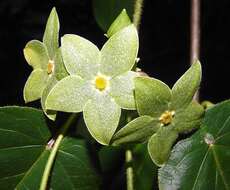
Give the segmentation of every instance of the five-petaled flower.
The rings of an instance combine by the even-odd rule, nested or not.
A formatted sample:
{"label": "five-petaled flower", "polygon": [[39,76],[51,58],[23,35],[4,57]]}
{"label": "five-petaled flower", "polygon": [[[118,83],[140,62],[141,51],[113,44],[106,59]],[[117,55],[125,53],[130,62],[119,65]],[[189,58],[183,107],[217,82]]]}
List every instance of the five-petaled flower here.
{"label": "five-petaled flower", "polygon": [[131,110],[135,109],[134,91],[133,93],[134,85],[133,79],[138,74],[132,71],[138,51],[138,35],[135,26],[131,24],[120,30],[111,36],[102,48],[101,51],[91,42],[77,35],[68,34],[63,37],[61,47],[64,64],[70,76],[67,77],[58,82],[53,88],[48,95],[45,104],[47,109],[75,113],[83,111],[84,120],[91,135],[101,144],[109,144],[110,141],[118,125],[121,112],[121,108]]}

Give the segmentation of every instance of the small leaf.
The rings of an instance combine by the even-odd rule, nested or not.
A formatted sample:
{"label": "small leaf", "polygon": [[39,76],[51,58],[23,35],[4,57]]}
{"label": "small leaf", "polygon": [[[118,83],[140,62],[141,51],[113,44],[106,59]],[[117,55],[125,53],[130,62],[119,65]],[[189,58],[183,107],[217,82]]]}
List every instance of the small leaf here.
{"label": "small leaf", "polygon": [[37,40],[33,40],[29,42],[28,42],[25,47],[24,50],[24,54],[25,58],[29,65],[30,65],[34,68],[32,69],[42,69],[46,70],[47,69],[48,61],[49,61],[48,54],[47,50],[44,44],[41,42]]}
{"label": "small leaf", "polygon": [[123,9],[126,9],[130,17],[133,15],[134,4],[134,0],[93,0],[94,15],[99,26],[106,32],[117,16],[119,14],[120,14]]}
{"label": "small leaf", "polygon": [[108,40],[104,45],[101,51],[101,61],[100,68],[99,70],[104,74],[110,76],[115,76],[126,72],[132,69],[133,65],[135,64],[135,60],[137,56],[139,44],[137,31],[134,25],[129,25],[121,30],[115,34],[110,38]]}
{"label": "small leaf", "polygon": [[58,40],[59,36],[59,30],[60,28],[59,23],[59,19],[55,8],[53,8],[49,16],[46,26],[45,32],[43,37],[43,41],[46,46],[47,47],[50,59],[53,59],[57,50],[59,46]]}
{"label": "small leaf", "polygon": [[230,147],[230,101],[228,100],[214,106],[207,110],[203,123],[200,130],[196,132],[193,136],[176,144],[168,161],[164,167],[159,172],[159,185],[161,190],[169,189],[174,190],[178,189],[183,190],[191,189],[196,190],[205,189],[220,189],[226,190],[230,189],[230,169],[229,171]]}
{"label": "small leaf", "polygon": [[76,74],[80,76],[85,79],[93,79],[98,72],[98,69],[100,61],[100,52],[99,50],[94,44],[87,40],[81,37],[76,35],[69,34],[62,37],[62,47],[61,47],[63,59],[66,68],[69,73],[69,74],[76,75]]}
{"label": "small leaf", "polygon": [[131,24],[131,22],[129,16],[128,16],[126,11],[124,8],[122,11],[114,21],[107,32],[107,37],[111,37],[113,35],[117,32],[124,28],[125,27]]}
{"label": "small leaf", "polygon": [[28,102],[34,101],[41,98],[43,91],[47,83],[48,77],[48,76],[47,72],[40,69],[37,69],[32,72],[27,80],[26,84],[25,84],[23,93],[25,102],[27,103]]}
{"label": "small leaf", "polygon": [[115,100],[117,104],[121,106],[121,108],[126,109],[133,110],[136,108],[134,96],[134,82],[133,80],[138,74],[134,72],[130,71],[129,71],[121,75],[120,75],[111,79],[110,84],[110,89],[111,95]]}
{"label": "small leaf", "polygon": [[91,87],[89,83],[90,82],[86,82],[81,78],[76,75],[72,75],[63,79],[56,84],[52,89],[48,95],[46,100],[45,107],[46,109],[67,112],[72,112],[76,113],[82,111],[84,106],[89,99],[92,93],[91,92]]}
{"label": "small leaf", "polygon": [[173,128],[179,132],[184,132],[192,130],[192,129],[200,127],[203,118],[204,112],[204,110],[202,106],[198,103],[194,101],[186,108],[186,109],[180,112],[175,114],[174,120],[175,128]]}
{"label": "small leaf", "polygon": [[107,95],[98,94],[97,98],[88,101],[84,108],[83,113],[85,122],[90,133],[98,142],[104,145],[108,145],[118,125],[120,117],[121,111],[120,107]]}
{"label": "small leaf", "polygon": [[174,130],[173,130],[172,126],[168,125],[170,126],[162,127],[150,138],[150,139],[148,143],[148,149],[150,156],[155,164],[159,166],[161,166],[166,162],[169,157],[171,149],[173,144],[176,140],[178,136],[178,132],[177,132]]}
{"label": "small leaf", "polygon": [[142,116],[140,117],[139,117],[130,122],[116,133],[112,139],[112,145],[118,145],[130,143],[138,143],[147,141],[149,137],[153,135],[157,130],[160,124],[158,126],[158,121],[155,121],[152,117],[148,116]]}
{"label": "small leaf", "polygon": [[153,78],[145,77],[138,77],[134,79],[135,85],[135,91],[137,110],[140,116],[141,115],[148,115],[158,119],[163,112],[168,109],[169,105],[169,103],[171,100],[171,91],[169,87],[165,84],[159,80]]}
{"label": "small leaf", "polygon": [[175,109],[182,109],[188,106],[192,100],[192,99],[200,84],[201,80],[201,65],[199,61],[195,61],[197,62],[193,63],[189,70],[185,72],[185,73],[175,84],[172,89],[172,108]]}

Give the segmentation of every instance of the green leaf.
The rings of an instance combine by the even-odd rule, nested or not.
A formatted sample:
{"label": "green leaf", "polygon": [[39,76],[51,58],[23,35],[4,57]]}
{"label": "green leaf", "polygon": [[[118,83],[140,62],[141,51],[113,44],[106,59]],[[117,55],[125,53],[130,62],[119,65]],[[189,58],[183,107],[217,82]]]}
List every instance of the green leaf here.
{"label": "green leaf", "polygon": [[133,14],[134,4],[134,0],[93,0],[94,15],[99,26],[106,32],[115,19],[121,12],[124,9],[126,9],[128,13],[128,14],[130,18]]}
{"label": "green leaf", "polygon": [[59,19],[55,8],[53,8],[50,14],[47,22],[46,27],[43,38],[43,41],[46,46],[47,47],[50,59],[53,59],[57,50],[59,46],[58,39],[59,41],[59,30],[60,28],[59,23]]}
{"label": "green leaf", "polygon": [[83,113],[85,122],[90,133],[98,142],[104,145],[108,145],[118,125],[121,113],[121,109],[120,108],[109,96],[105,94],[106,95],[99,94],[96,98],[88,101],[84,108]]}
{"label": "green leaf", "polygon": [[40,69],[35,69],[30,75],[24,87],[23,96],[24,94],[24,99],[26,103],[29,102],[34,101],[41,98],[43,91],[47,83],[48,77],[48,76],[47,72]]}
{"label": "green leaf", "polygon": [[143,116],[139,117],[130,122],[116,133],[112,139],[112,145],[118,145],[130,143],[138,143],[142,142],[147,141],[149,137],[153,135],[157,130],[160,124],[159,125],[157,120],[156,122],[152,117],[148,116]]}
{"label": "green leaf", "polygon": [[[38,190],[40,185],[41,179],[50,151],[51,150],[46,148],[46,145],[50,137],[50,133],[46,124],[44,116],[42,112],[38,110],[30,108],[22,108],[13,106],[15,107],[6,107],[0,108],[0,170],[1,168],[0,177],[0,185],[2,190],[16,189],[21,190],[27,189],[32,190]],[[50,178],[50,185],[49,189],[62,190],[72,190],[77,189],[81,190],[86,189],[100,189],[99,186],[100,182],[97,173],[92,165],[86,143],[82,140],[66,137],[61,143]]]}
{"label": "green leaf", "polygon": [[170,126],[160,127],[160,128],[150,139],[148,143],[148,149],[150,156],[155,164],[159,166],[161,166],[166,162],[169,157],[171,149],[173,144],[176,140],[178,136],[178,132],[174,130],[173,130],[172,126],[168,125]]}
{"label": "green leaf", "polygon": [[129,16],[128,17],[127,13],[125,9],[123,9],[116,19],[114,21],[110,27],[109,28],[107,32],[107,37],[110,37],[120,30],[127,26],[131,24],[131,22]]}
{"label": "green leaf", "polygon": [[175,128],[173,128],[179,132],[184,132],[192,130],[192,129],[200,127],[204,114],[204,110],[203,106],[202,106],[198,103],[194,101],[186,108],[186,109],[180,112],[176,112],[175,116],[173,120],[173,121]]}
{"label": "green leaf", "polygon": [[63,61],[62,56],[61,48],[59,48],[56,53],[54,60],[55,65],[54,70],[54,74],[58,81],[59,80],[60,80],[66,77],[67,75],[68,77],[68,73],[66,69]]}
{"label": "green leaf", "polygon": [[207,110],[204,121],[200,130],[196,132],[193,136],[185,140],[179,142],[174,148],[168,162],[159,172],[159,185],[161,190],[169,189],[174,190],[178,189],[183,190],[191,189],[195,190],[202,189],[220,189],[226,190],[230,189],[230,165],[229,167],[230,152],[230,101],[225,101]]}
{"label": "green leaf", "polygon": [[108,76],[115,76],[126,72],[132,69],[133,65],[135,64],[135,60],[137,56],[139,44],[137,31],[134,25],[129,25],[121,30],[115,34],[110,38],[108,40],[104,45],[101,51],[101,61],[100,68],[99,70],[104,74]]}
{"label": "green leaf", "polygon": [[111,95],[115,100],[118,105],[119,105],[124,109],[135,110],[136,106],[135,104],[134,93],[134,81],[133,79],[139,75],[135,72],[129,71],[128,72],[113,78],[113,79],[110,80],[110,89]]}
{"label": "green leaf", "polygon": [[45,107],[46,109],[67,112],[72,112],[76,113],[82,111],[84,106],[89,99],[92,95],[91,86],[90,82],[86,82],[81,78],[76,75],[72,75],[63,79],[56,84],[52,89],[48,95],[46,100]]}
{"label": "green leaf", "polygon": [[62,47],[61,47],[63,59],[65,66],[67,70],[70,74],[76,74],[80,76],[85,79],[93,79],[98,72],[98,69],[100,61],[100,52],[99,50],[94,44],[87,40],[81,37],[76,35],[69,34],[62,37]]}
{"label": "green leaf", "polygon": [[52,110],[47,110],[45,106],[45,102],[49,93],[53,87],[54,87],[57,82],[58,82],[54,76],[53,76],[50,78],[49,79],[46,86],[43,91],[41,99],[41,105],[43,110],[45,114],[49,119],[54,121],[56,118],[56,116],[57,112]]}
{"label": "green leaf", "polygon": [[10,107],[4,107],[0,109],[0,171],[0,185],[3,190],[14,189],[35,189],[35,187],[38,189],[41,177],[41,172],[43,171],[49,152],[45,150],[45,145],[50,137],[50,133],[48,129],[44,118],[42,112],[35,109],[30,108]]}
{"label": "green leaf", "polygon": [[163,112],[167,110],[168,110],[169,104],[170,100],[171,102],[171,91],[169,87],[165,84],[159,80],[153,78],[145,77],[138,77],[134,79],[135,87],[135,91],[137,110],[140,116],[141,115],[148,115],[158,119]]}
{"label": "green leaf", "polygon": [[24,51],[24,54],[25,58],[29,65],[30,65],[34,68],[32,69],[41,69],[45,70],[47,69],[48,61],[49,61],[48,54],[47,50],[44,44],[41,42],[37,40],[33,40],[29,42],[28,42],[25,47],[23,51]]}
{"label": "green leaf", "polygon": [[185,73],[175,84],[172,89],[172,108],[176,110],[178,109],[182,109],[188,106],[192,100],[192,99],[200,84],[201,80],[202,71],[201,70],[201,65],[199,61],[194,62],[191,67]]}
{"label": "green leaf", "polygon": [[133,155],[133,160],[132,164],[134,173],[134,184],[135,190],[151,190],[155,189],[156,185],[157,177],[157,169],[156,165],[154,165],[148,153],[146,144],[139,144],[135,146],[132,151]]}

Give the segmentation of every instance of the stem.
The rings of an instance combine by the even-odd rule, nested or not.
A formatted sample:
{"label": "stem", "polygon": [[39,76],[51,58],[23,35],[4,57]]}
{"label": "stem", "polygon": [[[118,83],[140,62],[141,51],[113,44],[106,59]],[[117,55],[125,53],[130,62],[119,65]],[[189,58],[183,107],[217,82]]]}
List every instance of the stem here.
{"label": "stem", "polygon": [[72,114],[68,119],[61,129],[58,136],[57,137],[53,147],[52,146],[51,152],[48,159],[47,163],[44,170],[40,186],[40,190],[46,190],[47,185],[48,183],[50,172],[52,168],[55,158],[57,154],[57,152],[61,142],[67,131],[72,122],[75,120],[76,116],[76,114]]}
{"label": "stem", "polygon": [[[190,52],[190,64],[193,64],[194,61],[200,58],[200,35],[201,31],[200,26],[200,0],[191,0],[191,34],[190,38],[191,43]],[[198,90],[194,97],[195,100],[199,100],[199,92]]]}
{"label": "stem", "polygon": [[138,31],[139,27],[142,14],[142,9],[144,0],[136,0],[134,7],[133,22],[137,29]]}
{"label": "stem", "polygon": [[134,190],[133,175],[133,169],[131,165],[132,159],[132,154],[131,150],[126,150],[126,155],[125,153],[126,157],[126,161],[127,167],[126,172],[127,186],[127,190]]}

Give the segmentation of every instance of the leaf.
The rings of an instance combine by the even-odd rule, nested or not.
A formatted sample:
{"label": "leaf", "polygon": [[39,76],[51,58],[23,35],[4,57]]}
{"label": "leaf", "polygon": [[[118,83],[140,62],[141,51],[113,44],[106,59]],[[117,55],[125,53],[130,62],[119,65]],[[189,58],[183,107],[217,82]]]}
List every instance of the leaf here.
{"label": "leaf", "polygon": [[200,84],[201,80],[202,71],[201,70],[201,65],[199,61],[194,62],[191,67],[185,73],[175,84],[172,89],[172,107],[174,110],[181,109],[182,109],[188,106],[192,100],[192,99]]}
{"label": "leaf", "polygon": [[131,16],[132,18],[134,6],[134,0],[93,0],[94,15],[99,26],[106,32],[115,19],[121,12],[124,9],[126,9],[130,18]]}
{"label": "leaf", "polygon": [[15,107],[6,107],[0,108],[0,171],[0,186],[6,190],[11,189],[33,189],[37,186],[38,187],[40,182],[41,176],[41,172],[43,171],[45,162],[47,159],[49,154],[48,151],[45,151],[45,146],[47,141],[50,137],[50,133],[47,126],[44,118],[42,112],[35,109],[29,108],[22,108],[14,106]]}
{"label": "leaf", "polygon": [[123,9],[116,19],[114,21],[110,27],[109,28],[107,32],[107,35],[105,36],[110,37],[113,35],[117,32],[124,28],[125,27],[131,24],[131,22],[129,16],[128,17],[127,13],[125,9]]}
{"label": "leaf", "polygon": [[25,102],[27,103],[28,102],[34,101],[41,98],[43,91],[47,83],[48,77],[48,76],[47,72],[40,69],[37,69],[32,72],[27,80],[26,84],[25,84],[23,93]]}
{"label": "leaf", "polygon": [[91,96],[91,87],[89,82],[85,82],[82,78],[77,76],[78,75],[72,75],[63,79],[56,84],[52,89],[48,95],[46,100],[45,107],[46,109],[67,112],[71,112],[75,113],[80,112],[82,111],[84,106]]}
{"label": "leaf", "polygon": [[134,81],[133,79],[139,75],[135,72],[129,71],[121,75],[117,76],[110,80],[110,91],[111,95],[115,100],[117,104],[121,106],[121,108],[131,110],[135,110],[136,106],[135,104],[134,93]]}
{"label": "leaf", "polygon": [[84,119],[87,127],[91,135],[100,143],[104,145],[108,145],[118,125],[121,113],[121,109],[120,108],[109,96],[105,94],[106,95],[99,94],[96,98],[88,101],[84,108],[83,113]]}
{"label": "leaf", "polygon": [[129,25],[121,30],[115,34],[110,38],[108,40],[104,45],[102,48],[101,53],[101,57],[100,72],[108,76],[112,77],[126,72],[132,69],[133,65],[135,64],[135,60],[137,56],[139,45],[139,43],[137,31],[134,25]]}
{"label": "leaf", "polygon": [[160,127],[159,130],[149,139],[148,144],[148,151],[153,161],[156,165],[161,166],[166,162],[169,157],[171,149],[173,144],[176,140],[178,136],[178,132],[173,129],[172,126],[168,125],[170,126]]}
{"label": "leaf", "polygon": [[148,153],[146,144],[139,144],[135,146],[132,151],[133,155],[133,163],[132,163],[134,174],[134,184],[135,190],[152,190],[156,187],[157,175],[157,169],[156,165],[154,165]]}
{"label": "leaf", "polygon": [[43,41],[46,46],[47,47],[50,59],[53,59],[59,46],[58,39],[59,41],[59,30],[60,28],[59,23],[59,19],[56,10],[56,8],[53,8],[49,16],[46,26],[45,33],[44,31]]}
{"label": "leaf", "polygon": [[130,122],[116,133],[113,137],[111,143],[112,141],[112,145],[120,145],[130,143],[138,143],[142,142],[147,141],[149,137],[153,135],[157,130],[160,124],[151,117],[149,116],[142,116],[135,119]]}
{"label": "leaf", "polygon": [[68,34],[63,37],[62,38],[62,47],[61,47],[63,59],[66,68],[69,74],[76,75],[76,74],[80,76],[85,79],[91,79],[95,77],[98,72],[98,69],[100,61],[100,52],[99,50],[94,44],[87,40],[77,35],[69,34]]}
{"label": "leaf", "polygon": [[159,172],[159,185],[161,190],[169,189],[174,190],[178,189],[183,190],[191,189],[195,190],[202,189],[221,189],[226,190],[230,189],[230,168],[229,170],[230,148],[230,101],[225,101],[207,110],[203,123],[200,130],[196,132],[193,136],[177,143],[173,150],[168,162]]}
{"label": "leaf", "polygon": [[[34,190],[38,190],[40,185],[41,179],[49,154],[50,150],[45,147],[50,137],[50,133],[46,124],[44,116],[42,112],[38,110],[30,108],[22,108],[14,106],[12,107],[6,107],[0,108],[0,170],[1,168],[0,177],[0,185],[2,190],[16,189],[19,190],[29,189]],[[52,172],[50,175],[50,189],[72,190],[77,189],[81,190],[86,189],[99,189],[100,182],[97,174],[91,162],[87,148],[86,143],[82,140],[66,137],[61,143]]]}
{"label": "leaf", "polygon": [[48,54],[47,50],[44,44],[41,42],[37,40],[33,40],[29,42],[28,42],[25,47],[23,51],[24,51],[24,54],[25,58],[29,65],[30,65],[34,68],[32,69],[41,69],[45,70],[47,69],[48,61],[49,61]]}
{"label": "leaf", "polygon": [[169,104],[171,100],[171,91],[169,87],[165,84],[159,80],[153,78],[145,77],[138,77],[134,79],[135,87],[135,93],[137,109],[139,115],[148,115],[158,119],[163,112],[167,110],[168,110]]}

